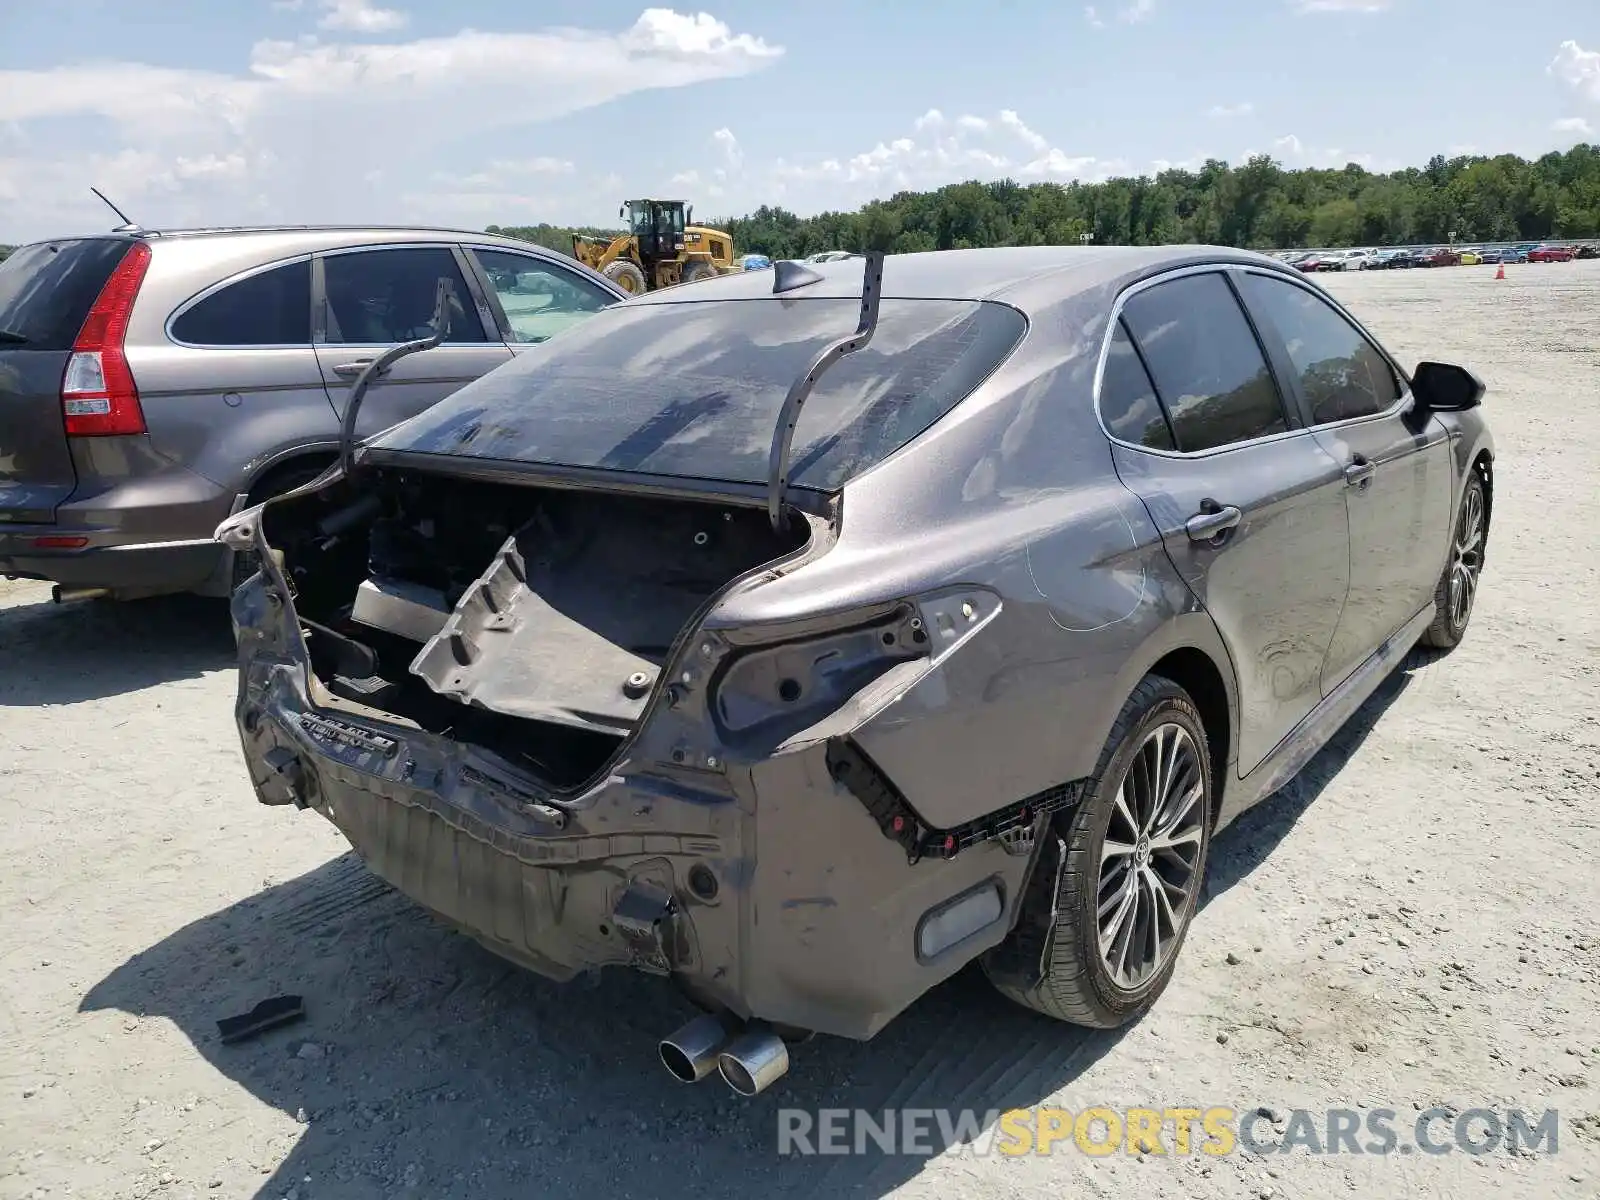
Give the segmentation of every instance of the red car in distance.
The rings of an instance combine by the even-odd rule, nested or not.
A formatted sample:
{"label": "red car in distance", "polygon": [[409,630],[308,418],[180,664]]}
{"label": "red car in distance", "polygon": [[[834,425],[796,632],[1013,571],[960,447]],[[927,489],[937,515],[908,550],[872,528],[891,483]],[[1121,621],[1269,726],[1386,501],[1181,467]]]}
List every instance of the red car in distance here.
{"label": "red car in distance", "polygon": [[1415,265],[1425,267],[1457,266],[1461,265],[1461,256],[1458,251],[1446,248],[1436,248],[1421,253],[1416,257]]}
{"label": "red car in distance", "polygon": [[1529,263],[1550,262],[1568,262],[1574,260],[1577,256],[1577,248],[1572,246],[1562,246],[1542,245],[1529,252],[1528,259]]}

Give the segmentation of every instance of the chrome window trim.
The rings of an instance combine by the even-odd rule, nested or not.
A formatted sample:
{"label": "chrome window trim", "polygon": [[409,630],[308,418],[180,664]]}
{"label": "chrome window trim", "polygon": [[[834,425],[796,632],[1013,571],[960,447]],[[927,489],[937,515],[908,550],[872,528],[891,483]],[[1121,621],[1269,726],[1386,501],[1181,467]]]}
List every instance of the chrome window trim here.
{"label": "chrome window trim", "polygon": [[[1093,383],[1093,408],[1097,425],[1111,444],[1151,456],[1181,460],[1207,458],[1364,423],[1391,418],[1405,410],[1411,400],[1410,380],[1391,357],[1346,309],[1321,290],[1310,286],[1296,274],[1263,265],[1218,260],[1169,269],[1128,286],[1113,300],[1097,360]],[[1394,370],[1402,392],[1395,404],[1382,412],[1326,424],[1306,425],[1243,441],[1197,451],[1164,450],[1129,441],[1112,434],[1101,409],[1103,380],[1110,347],[1128,299],[1161,284],[1194,275],[1241,273],[1256,273],[1297,286],[1330,303]],[[1235,297],[1247,322],[1252,324],[1252,337],[1257,336],[1250,314],[1240,298]],[[1269,355],[1262,346],[1263,357],[1276,382],[1276,374]]]}
{"label": "chrome window trim", "polygon": [[308,283],[306,298],[309,338],[305,343],[248,343],[244,344],[194,343],[177,338],[172,330],[176,322],[203,301],[236,284],[257,275],[304,261],[309,264],[315,256],[314,252],[305,252],[269,261],[241,270],[209,285],[182,302],[168,314],[163,326],[163,333],[170,343],[180,348],[203,351],[236,351],[312,349],[314,344],[313,300],[314,288]]}

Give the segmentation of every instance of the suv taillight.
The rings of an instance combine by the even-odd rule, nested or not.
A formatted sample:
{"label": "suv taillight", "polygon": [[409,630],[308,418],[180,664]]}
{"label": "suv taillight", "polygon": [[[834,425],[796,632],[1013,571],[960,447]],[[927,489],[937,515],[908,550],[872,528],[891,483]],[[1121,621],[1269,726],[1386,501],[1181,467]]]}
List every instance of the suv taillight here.
{"label": "suv taillight", "polygon": [[76,338],[61,384],[61,400],[67,436],[140,435],[147,431],[138,393],[124,350],[125,337],[134,302],[149,265],[151,250],[147,242],[134,241],[99,293]]}

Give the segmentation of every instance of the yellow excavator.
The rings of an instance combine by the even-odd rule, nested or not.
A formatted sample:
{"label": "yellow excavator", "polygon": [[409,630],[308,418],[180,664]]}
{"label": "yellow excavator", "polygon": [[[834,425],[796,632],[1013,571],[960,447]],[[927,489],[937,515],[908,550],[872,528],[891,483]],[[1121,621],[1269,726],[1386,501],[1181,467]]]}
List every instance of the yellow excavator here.
{"label": "yellow excavator", "polygon": [[574,234],[573,253],[577,260],[605,275],[631,295],[737,271],[731,237],[719,229],[689,224],[693,210],[682,201],[644,199],[625,202],[619,209],[619,218],[626,221],[626,231],[609,240]]}

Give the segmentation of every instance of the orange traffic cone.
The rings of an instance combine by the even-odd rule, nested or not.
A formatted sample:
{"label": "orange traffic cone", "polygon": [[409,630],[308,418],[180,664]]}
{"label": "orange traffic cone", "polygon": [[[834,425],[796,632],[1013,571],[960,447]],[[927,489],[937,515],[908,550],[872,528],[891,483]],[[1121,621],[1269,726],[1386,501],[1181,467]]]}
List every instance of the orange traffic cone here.
{"label": "orange traffic cone", "polygon": [[1500,263],[1498,266],[1497,272],[1494,278],[1497,280],[1503,280],[1506,278],[1504,264]]}

